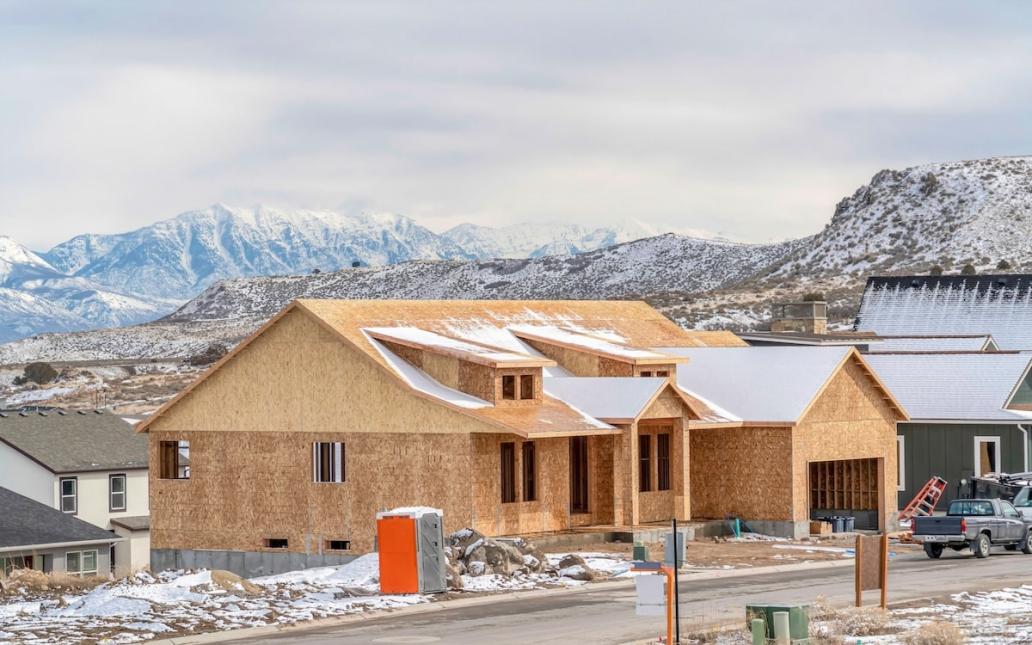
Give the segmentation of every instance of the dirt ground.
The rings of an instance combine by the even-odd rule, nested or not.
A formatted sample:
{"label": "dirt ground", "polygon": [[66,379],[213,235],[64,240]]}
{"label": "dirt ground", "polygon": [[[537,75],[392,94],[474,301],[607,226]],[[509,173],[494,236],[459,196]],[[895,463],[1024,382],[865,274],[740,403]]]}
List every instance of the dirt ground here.
{"label": "dirt ground", "polygon": [[[828,537],[806,541],[767,541],[737,540],[725,538],[711,538],[688,542],[686,546],[686,568],[702,568],[715,569],[761,567],[820,561],[840,560],[847,556],[845,549],[852,549],[855,544],[855,537]],[[577,552],[621,553],[632,557],[633,545],[629,543],[594,543],[576,547]],[[920,546],[893,542],[889,548],[895,552],[920,551]],[[663,561],[663,545],[656,544],[649,547],[650,560]]]}

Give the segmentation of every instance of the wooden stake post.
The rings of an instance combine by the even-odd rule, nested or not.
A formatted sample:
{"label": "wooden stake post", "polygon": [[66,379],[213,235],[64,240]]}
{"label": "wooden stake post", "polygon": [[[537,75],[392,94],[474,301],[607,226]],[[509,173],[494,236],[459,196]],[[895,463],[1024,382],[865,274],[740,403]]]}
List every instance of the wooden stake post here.
{"label": "wooden stake post", "polygon": [[862,607],[862,595],[864,591],[876,589],[880,589],[880,607],[887,610],[888,557],[888,534],[883,534],[879,536],[868,536],[858,535],[856,539],[855,556],[855,607]]}

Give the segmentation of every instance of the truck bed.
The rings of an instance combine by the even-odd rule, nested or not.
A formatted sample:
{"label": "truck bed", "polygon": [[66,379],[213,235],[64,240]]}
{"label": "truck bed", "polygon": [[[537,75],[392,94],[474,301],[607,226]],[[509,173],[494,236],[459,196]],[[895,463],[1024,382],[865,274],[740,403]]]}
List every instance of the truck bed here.
{"label": "truck bed", "polygon": [[962,518],[954,516],[926,516],[913,518],[913,529],[912,533],[915,537],[925,535],[962,535]]}

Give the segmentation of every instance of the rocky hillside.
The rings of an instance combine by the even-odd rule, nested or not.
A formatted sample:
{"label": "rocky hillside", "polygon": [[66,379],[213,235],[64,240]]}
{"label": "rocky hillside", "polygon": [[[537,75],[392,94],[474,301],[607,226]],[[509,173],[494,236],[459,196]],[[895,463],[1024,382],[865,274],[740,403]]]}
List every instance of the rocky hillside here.
{"label": "rocky hillside", "polygon": [[[746,329],[764,324],[773,302],[796,298],[806,291],[822,290],[831,302],[831,314],[844,324],[853,314],[864,278],[870,273],[924,273],[936,265],[951,273],[970,263],[978,270],[1032,270],[1032,158],[1003,158],[925,165],[900,171],[882,170],[867,184],[840,202],[826,228],[813,237],[772,245],[744,245],[668,234],[571,256],[481,261],[415,261],[390,266],[349,268],[330,273],[228,280],[211,287],[161,322],[124,329],[39,337],[0,346],[0,363],[67,356],[108,358],[185,355],[212,339],[236,340],[285,303],[297,297],[400,298],[645,298],[687,327]],[[510,235],[478,236],[477,226],[451,231],[451,239],[500,253],[515,249],[526,251],[528,243]]]}
{"label": "rocky hillside", "polygon": [[1026,267],[1032,262],[1032,156],[928,164],[899,171],[884,170],[838,204],[829,224],[809,243],[770,271],[775,280],[787,277],[849,276],[854,278],[869,274],[925,272],[934,266],[956,271],[969,262],[979,271]]}

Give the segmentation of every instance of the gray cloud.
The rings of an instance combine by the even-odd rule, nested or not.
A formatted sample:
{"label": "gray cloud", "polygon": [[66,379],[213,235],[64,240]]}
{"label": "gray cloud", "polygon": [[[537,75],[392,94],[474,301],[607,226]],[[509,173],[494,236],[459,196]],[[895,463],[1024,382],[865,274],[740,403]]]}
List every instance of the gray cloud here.
{"label": "gray cloud", "polygon": [[39,249],[82,231],[121,231],[214,202],[397,211],[438,229],[465,220],[494,224],[533,220],[614,223],[630,217],[668,228],[705,229],[754,242],[806,234],[822,227],[837,201],[883,167],[1029,151],[1032,42],[1027,37],[1032,10],[1023,3],[995,3],[991,11],[973,3],[748,3],[204,2],[94,3],[13,2],[0,7],[0,231]]}

